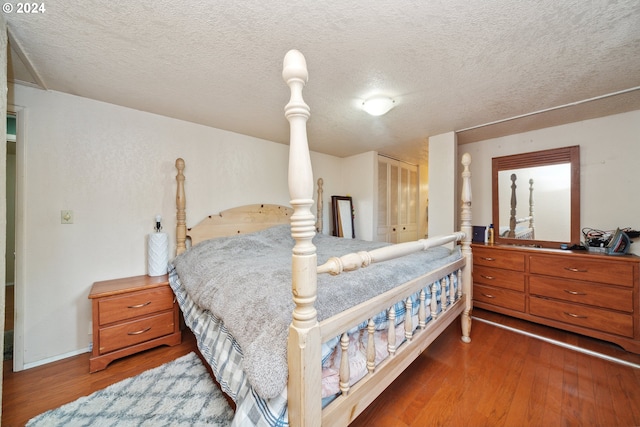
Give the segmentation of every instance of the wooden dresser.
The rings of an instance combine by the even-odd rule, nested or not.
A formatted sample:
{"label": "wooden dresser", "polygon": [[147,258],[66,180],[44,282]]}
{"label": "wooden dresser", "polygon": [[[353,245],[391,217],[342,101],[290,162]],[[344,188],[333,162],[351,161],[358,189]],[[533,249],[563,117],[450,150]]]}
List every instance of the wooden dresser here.
{"label": "wooden dresser", "polygon": [[599,255],[581,251],[570,251],[510,246],[473,244],[473,298],[475,307],[497,312],[612,342],[631,352],[640,353],[640,308],[639,299],[640,277],[640,257],[630,255],[620,256]]}
{"label": "wooden dresser", "polygon": [[146,275],[98,282],[93,284],[89,297],[92,301],[93,321],[93,347],[90,359],[90,373],[104,369],[113,360],[161,345],[178,345],[181,341],[181,333],[179,325],[179,308],[168,282],[167,275],[154,277]]}

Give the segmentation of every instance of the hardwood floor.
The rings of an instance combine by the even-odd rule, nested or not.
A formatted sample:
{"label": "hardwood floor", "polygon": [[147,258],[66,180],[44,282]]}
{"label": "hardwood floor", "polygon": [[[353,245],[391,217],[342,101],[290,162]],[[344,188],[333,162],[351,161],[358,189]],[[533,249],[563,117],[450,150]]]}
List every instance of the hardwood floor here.
{"label": "hardwood floor", "polygon": [[[480,310],[475,309],[471,344],[463,344],[459,338],[459,325],[453,325],[429,348],[368,408],[356,419],[352,426],[500,426],[636,426],[640,424],[640,356],[625,352],[615,345]],[[593,351],[598,351],[636,365],[632,367],[587,355],[485,322],[480,319],[538,334],[563,343],[579,345]]]}
{"label": "hardwood floor", "polygon": [[5,326],[4,330],[7,331],[13,330],[14,326],[14,307],[15,289],[14,285],[6,285],[5,288]]}
{"label": "hardwood floor", "polygon": [[[351,426],[399,426],[553,426],[558,425],[629,426],[640,425],[640,370],[630,365],[640,366],[640,356],[625,352],[614,345],[480,310],[475,310],[471,344],[461,343],[459,323],[452,325],[354,422]],[[186,354],[196,348],[193,336],[185,330],[182,344],[175,347],[161,347],[113,362],[105,371],[88,374],[88,353],[18,373],[11,372],[11,364],[5,362],[4,373],[2,426],[23,426],[27,420],[40,413]],[[504,328],[520,329],[626,361],[629,365],[607,361]]]}
{"label": "hardwood floor", "polygon": [[104,370],[89,374],[89,353],[87,353],[19,372],[12,372],[12,360],[5,361],[3,374],[2,427],[20,427],[25,425],[28,420],[41,413],[73,401],[115,383],[161,365],[196,350],[195,339],[189,330],[184,330],[182,344],[172,347],[162,346],[114,361]]}

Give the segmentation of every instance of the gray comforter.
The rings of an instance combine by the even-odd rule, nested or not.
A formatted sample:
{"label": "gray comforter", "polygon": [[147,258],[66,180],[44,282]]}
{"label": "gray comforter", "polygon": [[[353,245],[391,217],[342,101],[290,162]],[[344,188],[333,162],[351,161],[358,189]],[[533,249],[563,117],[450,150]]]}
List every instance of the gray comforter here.
{"label": "gray comforter", "polygon": [[[181,281],[192,299],[200,306],[220,318],[241,346],[244,357],[244,369],[253,388],[263,399],[277,396],[287,384],[286,344],[291,315],[294,306],[291,295],[291,251],[294,244],[288,224],[250,234],[209,240],[198,244],[172,261]],[[318,276],[318,298],[315,304],[320,321],[369,299],[413,278],[460,258],[460,252],[441,247],[378,264],[337,276],[323,275]],[[369,242],[318,235],[314,239],[320,265],[330,257],[383,246],[387,243]]]}

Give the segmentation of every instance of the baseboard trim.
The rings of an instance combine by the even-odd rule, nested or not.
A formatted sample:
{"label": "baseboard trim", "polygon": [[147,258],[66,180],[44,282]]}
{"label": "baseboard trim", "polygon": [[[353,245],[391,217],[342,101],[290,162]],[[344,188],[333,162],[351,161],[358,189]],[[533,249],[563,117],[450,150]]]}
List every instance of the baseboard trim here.
{"label": "baseboard trim", "polygon": [[542,336],[515,328],[478,317],[472,316],[472,319],[514,332],[558,346],[595,357],[596,357],[616,363],[631,367],[636,369],[640,369],[640,365],[635,363],[590,350],[567,343]]}
{"label": "baseboard trim", "polygon": [[89,347],[82,349],[70,352],[30,363],[25,363],[23,369],[25,370],[40,366],[47,364],[65,359],[71,357],[90,352]]}

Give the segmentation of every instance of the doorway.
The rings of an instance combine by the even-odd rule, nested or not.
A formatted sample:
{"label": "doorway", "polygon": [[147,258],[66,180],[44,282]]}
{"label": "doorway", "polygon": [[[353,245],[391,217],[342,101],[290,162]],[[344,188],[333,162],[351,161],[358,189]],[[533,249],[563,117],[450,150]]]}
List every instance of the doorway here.
{"label": "doorway", "polygon": [[15,233],[16,167],[16,119],[15,115],[7,115],[6,183],[6,239],[5,262],[5,317],[4,340],[4,360],[13,360],[14,340],[15,291]]}

